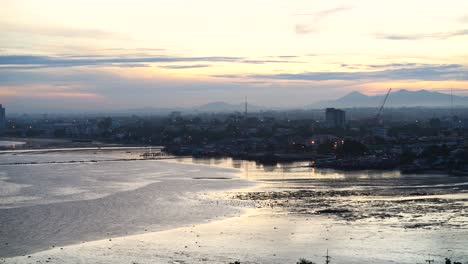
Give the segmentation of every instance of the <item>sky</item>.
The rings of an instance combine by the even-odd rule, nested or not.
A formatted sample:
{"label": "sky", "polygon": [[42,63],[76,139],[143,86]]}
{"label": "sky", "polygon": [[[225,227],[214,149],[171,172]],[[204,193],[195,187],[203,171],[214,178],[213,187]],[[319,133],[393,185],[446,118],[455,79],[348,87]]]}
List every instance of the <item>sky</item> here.
{"label": "sky", "polygon": [[0,102],[11,112],[74,112],[107,111],[148,108],[189,107],[217,101],[241,103],[246,95],[251,104],[274,107],[302,107],[318,101],[338,98],[353,90],[371,95],[383,93],[389,89],[428,90],[468,95],[468,0],[355,0],[351,1],[285,0],[128,0],[0,0]]}

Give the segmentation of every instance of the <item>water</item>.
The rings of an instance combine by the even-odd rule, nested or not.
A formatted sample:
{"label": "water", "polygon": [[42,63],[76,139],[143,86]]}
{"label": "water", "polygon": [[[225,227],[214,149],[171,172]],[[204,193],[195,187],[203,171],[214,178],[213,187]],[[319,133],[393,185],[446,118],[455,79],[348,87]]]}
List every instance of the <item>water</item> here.
{"label": "water", "polygon": [[[0,169],[0,255],[9,263],[27,263],[51,259],[59,263],[226,263],[239,259],[244,263],[295,263],[299,257],[306,257],[317,262],[322,262],[322,256],[329,248],[336,263],[422,263],[430,252],[437,261],[447,257],[467,261],[468,223],[468,179],[464,177],[450,177],[446,175],[402,175],[397,171],[378,172],[366,171],[346,173],[330,170],[316,170],[307,166],[308,162],[272,165],[263,165],[253,162],[228,159],[179,159],[168,162],[154,161],[133,161],[142,152],[115,149],[111,151],[97,150],[5,154],[0,157]],[[31,164],[14,165],[18,161]],[[20,256],[35,253],[31,258]],[[66,162],[56,164],[52,161]]]}
{"label": "water", "polygon": [[[54,245],[64,245],[104,238],[166,229],[203,221],[221,215],[231,214],[238,211],[228,207],[217,207],[210,203],[197,198],[193,193],[230,188],[232,186],[248,186],[247,182],[234,177],[236,170],[204,167],[184,164],[174,164],[156,161],[123,161],[83,162],[88,155],[88,160],[110,160],[119,158],[126,153],[108,155],[102,153],[90,154],[62,153],[32,155],[24,154],[13,156],[0,156],[2,160],[18,160],[25,162],[33,160],[39,164],[15,165],[0,165],[0,255],[5,257],[24,254],[49,248]],[[49,164],[53,160],[83,161],[79,163]],[[203,177],[216,180],[195,179]]]}

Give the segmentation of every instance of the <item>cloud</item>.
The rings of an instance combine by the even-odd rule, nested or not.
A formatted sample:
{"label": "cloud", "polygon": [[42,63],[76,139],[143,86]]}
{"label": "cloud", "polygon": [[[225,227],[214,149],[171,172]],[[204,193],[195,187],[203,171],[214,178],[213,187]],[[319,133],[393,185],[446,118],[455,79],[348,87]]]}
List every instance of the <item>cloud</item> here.
{"label": "cloud", "polygon": [[468,15],[464,15],[466,16],[459,17],[457,20],[458,22],[463,23],[468,23]]}
{"label": "cloud", "polygon": [[280,56],[276,56],[276,57],[284,59],[287,58],[287,59],[292,58],[296,58],[300,56],[294,55],[278,55]]}
{"label": "cloud", "polygon": [[61,27],[53,26],[31,25],[12,24],[2,23],[0,26],[0,30],[3,32],[17,33],[31,35],[40,35],[60,37],[73,38],[88,38],[92,39],[105,38],[109,39],[130,40],[131,38],[126,35],[114,32],[99,29],[85,28]]}
{"label": "cloud", "polygon": [[340,6],[334,8],[323,10],[318,12],[308,13],[297,13],[292,15],[297,16],[314,16],[314,19],[322,19],[333,14],[341,12],[350,10],[354,8],[353,6]]}
{"label": "cloud", "polygon": [[167,50],[163,48],[108,48],[105,50],[114,51],[130,51],[134,52],[135,51],[148,51],[152,52],[156,51],[158,52]]}
{"label": "cloud", "polygon": [[96,66],[138,67],[145,67],[152,63],[203,62],[217,62],[240,63],[252,64],[275,63],[300,63],[297,61],[293,61],[285,59],[271,60],[263,60],[251,59],[240,57],[226,57],[218,56],[196,57],[159,56],[133,57],[109,57],[97,55],[60,56],[54,56],[20,55],[0,55],[0,69],[34,69],[58,67]]}
{"label": "cloud", "polygon": [[211,65],[205,64],[197,64],[193,65],[162,65],[157,67],[168,69],[185,69],[198,68],[202,68],[211,67]]}
{"label": "cloud", "polygon": [[409,63],[398,63],[378,64],[349,64],[343,63],[339,65],[344,68],[353,69],[384,69],[393,68],[412,67],[419,67],[424,66],[427,64]]}
{"label": "cloud", "polygon": [[408,68],[402,68],[373,71],[343,72],[313,72],[293,73],[271,74],[232,75],[227,74],[223,75],[217,75],[214,77],[227,78],[240,78],[261,79],[284,80],[311,81],[320,81],[337,80],[346,81],[369,80],[468,80],[468,72],[462,65],[456,64],[449,64],[445,65],[426,65],[418,67]]}
{"label": "cloud", "polygon": [[304,24],[296,24],[295,27],[295,33],[298,34],[308,34],[317,32],[319,30],[316,27],[316,25]]}
{"label": "cloud", "polygon": [[[10,113],[32,113],[57,112],[61,113],[80,112],[97,112],[123,110],[133,108],[157,108],[199,105],[216,101],[224,101],[232,103],[243,102],[246,95],[253,104],[278,106],[303,105],[310,103],[310,98],[316,98],[322,96],[337,96],[343,87],[327,82],[318,82],[313,85],[309,82],[299,83],[265,82],[258,80],[239,82],[242,80],[224,80],[213,78],[177,78],[156,74],[143,78],[95,69],[79,69],[65,68],[60,70],[34,71],[0,70],[0,93],[2,101]],[[296,100],[284,100],[286,91],[288,97]]]}
{"label": "cloud", "polygon": [[245,60],[241,60],[238,62],[249,64],[258,64],[275,63],[305,63],[300,61],[294,60],[289,60],[281,59],[273,60],[255,59],[243,59]]}
{"label": "cloud", "polygon": [[468,29],[464,29],[462,30],[458,30],[446,32],[424,33],[426,34],[383,34],[377,33],[379,34],[374,34],[375,37],[379,39],[396,40],[415,40],[430,39],[443,40],[455,37],[464,36],[468,35]]}
{"label": "cloud", "polygon": [[337,13],[347,11],[352,9],[355,7],[349,6],[338,6],[340,7],[333,8],[312,13],[297,13],[292,15],[297,16],[306,16],[311,17],[310,22],[306,23],[299,23],[295,25],[294,29],[297,35],[298,34],[308,34],[318,32],[320,22],[328,17]]}
{"label": "cloud", "polygon": [[400,67],[398,68],[405,67],[410,67],[421,66],[425,66],[424,64],[410,63],[390,63],[388,64],[374,64],[366,65],[370,68],[389,68]]}
{"label": "cloud", "polygon": [[[198,105],[215,101],[224,101],[232,103],[242,102],[247,95],[253,103],[261,105],[294,106],[309,104],[311,99],[332,99],[352,90],[368,89],[388,85],[387,78],[399,76],[401,85],[412,83],[414,89],[428,88],[428,82],[408,82],[404,74],[392,71],[383,71],[348,73],[336,72],[326,73],[308,73],[281,75],[229,75],[230,79],[212,78],[181,78],[160,74],[156,71],[150,76],[141,77],[122,74],[118,71],[110,71],[92,68],[65,68],[42,71],[8,70],[0,70],[0,94],[2,102],[6,105],[9,113],[76,112],[97,112],[149,107],[154,108]],[[449,79],[465,70],[459,65],[434,65],[432,71],[441,77],[423,77],[430,71],[417,68],[424,73],[410,72],[410,77],[418,76],[419,78],[440,80],[445,78]],[[468,81],[455,82],[439,82],[432,88],[458,87],[463,89]],[[376,78],[363,82],[359,78]],[[397,81],[391,81],[392,85]]]}

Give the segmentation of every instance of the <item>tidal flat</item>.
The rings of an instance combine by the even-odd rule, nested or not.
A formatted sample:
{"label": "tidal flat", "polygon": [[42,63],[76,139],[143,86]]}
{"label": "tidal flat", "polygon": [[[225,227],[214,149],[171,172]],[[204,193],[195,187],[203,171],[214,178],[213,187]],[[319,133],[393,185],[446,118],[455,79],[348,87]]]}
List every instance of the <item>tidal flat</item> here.
{"label": "tidal flat", "polygon": [[246,161],[227,159],[201,159],[183,158],[167,161],[137,160],[142,150],[102,150],[46,151],[30,153],[4,153],[0,157],[0,177],[0,260],[6,263],[226,263],[238,260],[242,263],[294,263],[301,257],[319,263],[328,249],[335,263],[421,263],[430,255],[440,261],[446,257],[461,261],[468,261],[466,245],[468,241],[468,178],[443,175],[402,175],[397,171],[380,172],[362,171],[350,173],[309,168],[306,163],[264,165]]}

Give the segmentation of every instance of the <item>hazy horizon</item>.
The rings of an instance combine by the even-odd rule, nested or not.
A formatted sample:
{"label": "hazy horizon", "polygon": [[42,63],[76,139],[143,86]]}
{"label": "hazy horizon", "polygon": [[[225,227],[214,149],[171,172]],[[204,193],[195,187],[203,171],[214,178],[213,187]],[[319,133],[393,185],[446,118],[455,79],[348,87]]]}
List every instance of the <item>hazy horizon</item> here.
{"label": "hazy horizon", "polygon": [[[7,115],[36,114],[89,114],[93,115],[98,114],[167,114],[173,111],[180,111],[190,113],[214,113],[237,112],[244,112],[245,106],[245,100],[236,102],[216,101],[209,102],[202,104],[187,106],[170,106],[166,107],[150,106],[145,106],[129,108],[103,108],[82,110],[78,109],[64,107],[51,110],[49,107],[30,109],[23,107],[19,111],[15,108],[11,109],[7,108]],[[404,89],[395,91],[391,91],[385,106],[388,108],[402,108],[421,107],[431,109],[435,109],[464,108],[468,103],[468,96],[459,96],[454,94],[423,90],[412,91]],[[374,95],[367,95],[358,91],[353,91],[334,99],[317,101],[306,105],[294,104],[288,106],[266,105],[253,104],[247,100],[249,112],[274,111],[315,110],[324,109],[328,107],[333,107],[346,109],[353,108],[359,109],[370,108],[379,108],[386,93]]]}

